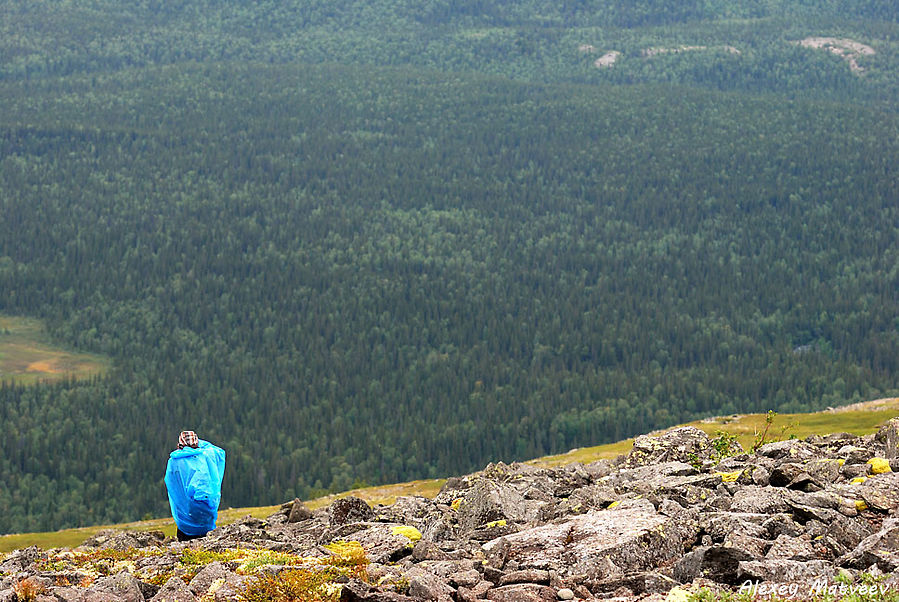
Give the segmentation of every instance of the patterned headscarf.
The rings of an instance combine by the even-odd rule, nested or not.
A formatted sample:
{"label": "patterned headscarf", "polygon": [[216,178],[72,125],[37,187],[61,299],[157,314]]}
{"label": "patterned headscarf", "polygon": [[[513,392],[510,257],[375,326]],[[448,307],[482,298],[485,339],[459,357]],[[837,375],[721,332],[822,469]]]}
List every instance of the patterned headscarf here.
{"label": "patterned headscarf", "polygon": [[183,449],[185,447],[198,448],[199,441],[197,436],[194,431],[182,431],[179,436],[178,445],[179,449]]}

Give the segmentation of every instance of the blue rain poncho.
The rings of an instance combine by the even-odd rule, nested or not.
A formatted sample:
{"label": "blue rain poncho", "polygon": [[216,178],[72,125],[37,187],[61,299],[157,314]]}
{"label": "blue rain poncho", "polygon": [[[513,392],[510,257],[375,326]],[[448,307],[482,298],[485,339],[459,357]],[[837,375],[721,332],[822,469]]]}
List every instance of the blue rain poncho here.
{"label": "blue rain poncho", "polygon": [[215,528],[218,509],[221,497],[221,487],[225,465],[225,454],[224,450],[200,438],[198,448],[185,447],[171,452],[168,462],[165,479],[172,515],[179,530],[189,536],[202,536]]}

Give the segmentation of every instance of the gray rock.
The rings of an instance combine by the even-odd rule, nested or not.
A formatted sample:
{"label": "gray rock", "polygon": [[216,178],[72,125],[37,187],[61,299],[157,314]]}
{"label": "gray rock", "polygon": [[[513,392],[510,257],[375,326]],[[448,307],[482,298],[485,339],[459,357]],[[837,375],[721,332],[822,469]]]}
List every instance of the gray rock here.
{"label": "gray rock", "polygon": [[207,594],[214,583],[219,580],[226,580],[233,573],[221,562],[212,562],[201,569],[193,578],[188,585],[194,596],[201,597]]}
{"label": "gray rock", "polygon": [[557,595],[558,599],[563,601],[572,600],[576,597],[574,591],[568,588],[562,588],[557,591]]}
{"label": "gray rock", "polygon": [[702,546],[680,558],[675,565],[673,573],[675,579],[682,583],[688,583],[698,578],[710,579],[716,582],[734,585],[739,582],[739,562],[753,560],[753,556],[741,550],[720,546]]}
{"label": "gray rock", "polygon": [[795,522],[789,514],[780,513],[772,515],[764,520],[761,526],[767,530],[769,539],[775,539],[783,534],[792,537],[799,536],[804,531],[802,526]]}
{"label": "gray rock", "polygon": [[781,559],[766,559],[757,561],[741,561],[738,566],[738,581],[742,582],[749,581],[758,581],[776,583],[795,583],[808,582],[816,578],[831,577],[834,573],[834,568],[832,564],[826,561],[818,560],[803,562]]}
{"label": "gray rock", "polygon": [[869,508],[889,512],[896,511],[899,507],[899,473],[890,472],[873,476],[869,478],[863,483],[858,486],[859,494]]}
{"label": "gray rock", "polygon": [[531,528],[487,543],[484,547],[488,554],[503,546],[509,546],[508,556],[514,557],[522,568],[557,570],[562,574],[585,574],[599,580],[615,570],[632,572],[650,568],[659,563],[673,560],[682,552],[686,538],[677,521],[643,506],[638,508],[592,512],[572,518],[568,521]]}
{"label": "gray rock", "polygon": [[[130,573],[123,571],[113,576],[101,577],[88,587],[86,591],[91,593],[91,600],[114,600],[122,602],[142,602],[145,600],[140,583],[137,579],[133,577]],[[179,581],[181,579],[174,578]]]}
{"label": "gray rock", "polygon": [[510,572],[502,576],[497,585],[501,586],[519,583],[526,583],[549,584],[550,580],[549,572],[541,569],[525,569]]}
{"label": "gray rock", "polygon": [[529,584],[516,584],[490,589],[487,593],[487,599],[496,602],[555,602],[557,598],[556,592],[550,587],[541,585]]}
{"label": "gray rock", "polygon": [[368,584],[356,579],[352,579],[342,587],[339,602],[415,602],[415,598],[410,597],[393,592],[381,591]]}
{"label": "gray rock", "polygon": [[307,520],[312,518],[313,514],[300,499],[296,498],[291,505],[287,522],[291,523],[295,523]]}
{"label": "gray rock", "polygon": [[357,497],[351,496],[336,500],[329,505],[327,511],[329,523],[332,527],[344,525],[351,523],[371,521],[375,519],[375,514],[369,505],[363,500]]}
{"label": "gray rock", "polygon": [[330,530],[323,536],[322,544],[344,539],[350,539],[359,543],[365,551],[366,556],[370,562],[381,563],[393,562],[412,554],[415,542],[404,534],[409,527],[402,525],[387,523],[351,523],[334,530]]}
{"label": "gray rock", "polygon": [[885,458],[895,458],[899,457],[899,418],[892,418],[879,429],[875,436],[875,441],[885,447]]}
{"label": "gray rock", "polygon": [[791,537],[787,535],[779,535],[771,546],[766,554],[766,558],[771,559],[783,559],[801,561],[808,561],[817,558],[817,552],[815,548],[808,539],[799,537]]}
{"label": "gray rock", "polygon": [[891,519],[884,521],[882,530],[867,537],[859,543],[857,547],[846,555],[839,558],[837,564],[844,567],[864,570],[876,565],[882,572],[892,572],[899,569],[899,520]]}
{"label": "gray rock", "polygon": [[821,455],[821,451],[815,446],[800,440],[795,439],[774,442],[763,445],[757,451],[757,455],[767,457],[774,459],[785,459],[791,461],[800,461],[818,459]]}
{"label": "gray rock", "polygon": [[789,511],[790,507],[785,500],[781,489],[773,487],[746,486],[735,492],[731,510],[737,512],[764,514],[775,514]]}
{"label": "gray rock", "polygon": [[176,576],[169,579],[152,599],[150,602],[194,602],[198,599],[180,577]]}
{"label": "gray rock", "polygon": [[679,427],[656,437],[645,435],[638,436],[635,440],[632,449],[624,459],[624,467],[644,466],[650,464],[658,464],[663,462],[676,461],[689,464],[694,461],[708,461],[712,451],[710,439],[704,432],[694,427]]}
{"label": "gray rock", "polygon": [[447,580],[419,567],[415,567],[404,573],[404,577],[409,583],[409,595],[416,599],[438,601],[451,600],[455,590],[448,584]]}

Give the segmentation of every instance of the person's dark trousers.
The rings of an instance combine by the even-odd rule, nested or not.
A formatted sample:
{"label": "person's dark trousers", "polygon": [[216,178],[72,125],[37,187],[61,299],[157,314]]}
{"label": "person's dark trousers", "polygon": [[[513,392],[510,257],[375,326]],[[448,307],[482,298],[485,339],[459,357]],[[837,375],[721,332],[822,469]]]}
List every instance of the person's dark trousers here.
{"label": "person's dark trousers", "polygon": [[188,535],[176,528],[176,535],[178,541],[187,541],[196,539],[204,537],[204,535]]}

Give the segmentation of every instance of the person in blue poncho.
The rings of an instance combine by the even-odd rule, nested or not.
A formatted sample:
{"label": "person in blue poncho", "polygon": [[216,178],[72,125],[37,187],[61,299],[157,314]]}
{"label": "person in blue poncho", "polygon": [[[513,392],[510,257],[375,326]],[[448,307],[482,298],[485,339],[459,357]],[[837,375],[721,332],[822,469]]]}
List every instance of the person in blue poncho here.
{"label": "person in blue poncho", "polygon": [[193,431],[182,431],[179,437],[178,449],[171,452],[166,469],[165,481],[172,513],[177,529],[177,537],[180,542],[202,537],[215,528],[218,509],[221,497],[221,488],[225,465],[225,454],[224,450],[204,440],[198,438]]}

